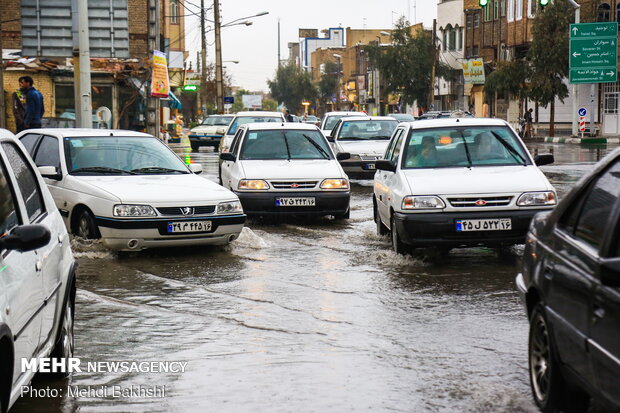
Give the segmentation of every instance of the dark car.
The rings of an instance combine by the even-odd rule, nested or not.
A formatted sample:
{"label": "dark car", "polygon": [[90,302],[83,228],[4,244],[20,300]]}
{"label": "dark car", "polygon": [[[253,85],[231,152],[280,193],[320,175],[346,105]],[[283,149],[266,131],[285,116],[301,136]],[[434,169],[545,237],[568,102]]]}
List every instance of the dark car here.
{"label": "dark car", "polygon": [[523,260],[523,273],[517,276],[516,283],[530,321],[529,344],[529,366],[531,386],[535,402],[542,411],[587,411],[591,395],[614,411],[620,411],[620,149],[616,149],[596,166],[594,170],[582,179],[552,212],[539,215],[534,219],[527,237]]}

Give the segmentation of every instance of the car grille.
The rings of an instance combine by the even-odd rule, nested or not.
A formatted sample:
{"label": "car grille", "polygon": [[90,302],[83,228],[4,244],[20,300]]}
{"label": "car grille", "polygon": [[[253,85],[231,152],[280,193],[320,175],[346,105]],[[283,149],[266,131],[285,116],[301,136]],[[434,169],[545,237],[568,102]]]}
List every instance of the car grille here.
{"label": "car grille", "polygon": [[308,189],[315,188],[318,182],[319,181],[304,181],[290,182],[272,181],[271,184],[275,189]]}
{"label": "car grille", "polygon": [[[510,204],[512,197],[510,196],[506,196],[502,197],[486,197],[464,198],[448,198],[448,200],[453,207],[459,207],[463,208],[472,207],[491,207],[506,206]],[[484,201],[484,205],[476,204],[480,201]]]}
{"label": "car grille", "polygon": [[366,161],[373,161],[383,158],[380,156],[360,156],[361,160]]}
{"label": "car grille", "polygon": [[190,213],[183,213],[183,209],[186,207],[161,207],[157,208],[160,214],[164,215],[177,216],[185,216],[211,214],[215,211],[215,205],[210,205],[208,206],[203,206],[187,207],[191,209]]}

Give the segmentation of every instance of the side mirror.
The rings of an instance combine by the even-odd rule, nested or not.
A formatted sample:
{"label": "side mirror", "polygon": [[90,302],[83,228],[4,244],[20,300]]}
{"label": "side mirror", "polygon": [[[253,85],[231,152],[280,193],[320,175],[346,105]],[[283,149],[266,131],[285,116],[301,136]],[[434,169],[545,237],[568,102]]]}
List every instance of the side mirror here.
{"label": "side mirror", "polygon": [[1,238],[0,239],[0,249],[15,250],[22,252],[31,251],[42,247],[48,244],[51,238],[51,234],[47,227],[40,225],[23,225],[15,228],[7,235]]}
{"label": "side mirror", "polygon": [[40,174],[45,178],[46,178],[59,181],[62,180],[62,174],[59,172],[57,167],[51,166],[40,166],[37,168]]}
{"label": "side mirror", "polygon": [[227,152],[224,152],[220,153],[220,160],[225,161],[229,161],[234,162],[236,161],[236,157],[233,153]]}
{"label": "side mirror", "polygon": [[395,172],[396,170],[396,164],[390,160],[389,160],[381,159],[383,160],[379,160],[375,161],[375,166],[377,170],[382,170],[386,171]]}
{"label": "side mirror", "polygon": [[609,259],[604,259],[601,263],[600,273],[601,283],[606,286],[615,287],[620,287],[620,258],[607,258]]}
{"label": "side mirror", "polygon": [[195,174],[199,174],[203,172],[203,168],[201,164],[190,164],[189,167],[190,171]]}
{"label": "side mirror", "polygon": [[541,166],[554,163],[554,155],[550,154],[544,154],[542,155],[537,155],[534,157],[534,161],[537,166]]}
{"label": "side mirror", "polygon": [[340,152],[336,154],[336,158],[338,161],[342,161],[347,160],[351,158],[351,154],[347,152]]}

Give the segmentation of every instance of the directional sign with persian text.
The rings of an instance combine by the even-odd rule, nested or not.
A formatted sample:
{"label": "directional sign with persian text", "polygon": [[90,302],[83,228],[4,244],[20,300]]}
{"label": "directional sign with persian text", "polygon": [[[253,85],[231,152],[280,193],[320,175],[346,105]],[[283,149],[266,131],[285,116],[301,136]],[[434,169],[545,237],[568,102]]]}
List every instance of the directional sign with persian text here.
{"label": "directional sign with persian text", "polygon": [[570,83],[604,83],[617,81],[618,37],[618,25],[615,21],[611,23],[587,23],[571,24],[570,29]]}

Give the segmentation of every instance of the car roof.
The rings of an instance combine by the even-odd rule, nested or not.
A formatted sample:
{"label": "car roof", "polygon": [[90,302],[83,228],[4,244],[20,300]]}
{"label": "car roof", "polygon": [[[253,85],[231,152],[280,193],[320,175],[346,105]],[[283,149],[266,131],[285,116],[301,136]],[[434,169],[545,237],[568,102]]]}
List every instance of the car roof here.
{"label": "car roof", "polygon": [[283,114],[281,112],[273,111],[241,111],[237,113],[236,112],[236,116],[272,116],[270,117],[277,116],[282,116],[283,118]]}
{"label": "car roof", "polygon": [[419,120],[412,122],[403,122],[399,125],[411,125],[411,129],[437,128],[444,127],[467,126],[508,126],[507,122],[501,119],[487,118],[440,118],[436,119]]}
{"label": "car roof", "polygon": [[283,122],[270,122],[266,123],[251,123],[243,125],[239,128],[245,128],[249,130],[288,130],[306,130],[319,131],[318,127],[312,124],[301,123]]}
{"label": "car roof", "polygon": [[332,111],[334,112],[329,112],[325,113],[325,117],[333,115],[355,115],[359,114],[365,116],[367,116],[367,114],[363,112],[349,111]]}
{"label": "car roof", "polygon": [[378,121],[382,120],[389,121],[395,121],[395,119],[389,116],[349,116],[341,118],[342,121],[369,121],[367,120]]}
{"label": "car roof", "polygon": [[15,138],[15,135],[11,132],[9,130],[3,129],[0,128],[0,138]]}
{"label": "car roof", "polygon": [[108,129],[71,128],[41,128],[37,129],[28,129],[27,133],[36,133],[53,135],[59,137],[108,137],[112,136],[123,137],[153,137],[152,135],[140,132],[132,131],[128,130]]}

